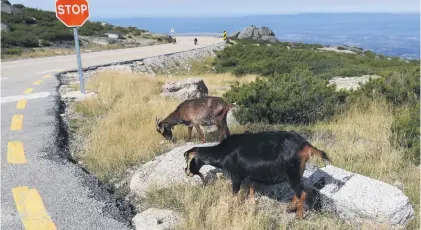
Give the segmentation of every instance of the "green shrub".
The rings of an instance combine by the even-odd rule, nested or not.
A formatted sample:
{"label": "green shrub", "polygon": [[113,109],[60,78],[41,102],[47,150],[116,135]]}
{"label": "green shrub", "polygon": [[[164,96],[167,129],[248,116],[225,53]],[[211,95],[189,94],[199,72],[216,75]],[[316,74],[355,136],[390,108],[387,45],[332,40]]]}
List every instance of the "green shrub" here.
{"label": "green shrub", "polygon": [[413,64],[395,60],[390,61],[384,60],[375,60],[372,51],[367,51],[365,56],[332,52],[314,52],[317,45],[294,43],[282,43],[270,46],[262,45],[257,46],[255,41],[249,41],[237,40],[238,44],[232,46],[226,47],[223,51],[217,52],[217,61],[215,68],[217,72],[231,72],[236,75],[255,74],[266,76],[271,76],[277,74],[290,73],[294,67],[305,65],[317,76],[327,79],[336,76],[358,76],[366,74],[380,74],[381,72],[393,70],[403,67],[413,66]]}
{"label": "green shrub", "polygon": [[334,114],[336,106],[344,95],[336,93],[334,86],[327,86],[328,81],[316,77],[305,67],[293,68],[292,73],[276,75],[272,78],[266,80],[260,79],[248,84],[242,85],[235,84],[231,89],[223,95],[228,101],[235,102],[242,108],[236,114],[236,118],[243,124],[247,122],[276,124],[285,123],[293,124],[300,123],[309,123],[330,117]]}
{"label": "green shrub", "polygon": [[342,46],[340,46],[336,48],[339,50],[346,50],[348,49]]}
{"label": "green shrub", "polygon": [[396,106],[408,104],[414,105],[419,102],[420,94],[420,67],[414,64],[412,68],[405,68],[391,72],[383,78],[372,80],[366,84],[361,88],[361,93],[372,98],[377,96],[384,97],[391,103]]}
{"label": "green shrub", "polygon": [[16,47],[11,47],[13,48],[8,48],[2,49],[2,54],[15,55],[21,55],[19,54],[23,53],[24,50],[22,48]]}
{"label": "green shrub", "polygon": [[2,39],[1,37],[2,42],[2,46],[5,45],[11,46],[32,47],[38,47],[39,43],[38,39],[36,35],[30,32],[20,31],[10,31],[12,32],[4,33],[2,35]]}
{"label": "green shrub", "polygon": [[51,46],[52,44],[52,43],[46,40],[41,40],[41,46]]}
{"label": "green shrub", "polygon": [[399,146],[406,148],[405,157],[416,164],[420,164],[420,104],[416,102],[415,106],[413,106],[403,110],[399,110],[396,116],[396,120],[394,122],[392,126],[392,130],[396,137],[396,141]]}
{"label": "green shrub", "polygon": [[61,41],[70,41],[74,39],[74,36],[72,32],[65,30],[61,31],[46,31],[38,36],[40,37],[38,38],[52,42]]}
{"label": "green shrub", "polygon": [[13,4],[14,9],[15,8],[22,9],[24,8],[24,5],[22,4]]}

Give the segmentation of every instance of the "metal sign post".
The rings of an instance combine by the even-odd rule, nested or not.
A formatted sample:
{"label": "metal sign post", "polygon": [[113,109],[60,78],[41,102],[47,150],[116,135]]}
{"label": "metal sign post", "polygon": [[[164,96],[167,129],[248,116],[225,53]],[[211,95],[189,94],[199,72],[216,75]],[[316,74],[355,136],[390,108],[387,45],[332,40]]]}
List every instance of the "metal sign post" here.
{"label": "metal sign post", "polygon": [[75,43],[76,52],[78,68],[80,85],[80,90],[82,94],[85,94],[84,81],[82,68],[81,59],[80,49],[78,35],[78,27],[74,27],[73,29],[74,33],[74,37]]}
{"label": "metal sign post", "polygon": [[79,43],[78,32],[78,28],[82,26],[88,19],[90,14],[89,11],[89,7],[88,0],[56,0],[56,16],[65,26],[69,28],[73,28],[75,44],[77,60],[79,76],[80,86],[80,90],[82,94],[85,94],[84,82],[82,69],[80,49]]}

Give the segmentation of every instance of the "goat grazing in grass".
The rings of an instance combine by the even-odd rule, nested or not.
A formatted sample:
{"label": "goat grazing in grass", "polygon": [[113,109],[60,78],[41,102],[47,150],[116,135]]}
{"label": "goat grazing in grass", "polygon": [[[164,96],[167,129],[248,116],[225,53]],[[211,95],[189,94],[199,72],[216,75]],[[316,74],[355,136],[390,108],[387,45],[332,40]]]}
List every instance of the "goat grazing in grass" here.
{"label": "goat grazing in grass", "polygon": [[188,126],[189,140],[191,140],[193,126],[195,127],[200,136],[202,143],[205,143],[205,136],[200,126],[209,126],[216,125],[220,133],[219,140],[220,142],[224,135],[229,136],[230,134],[226,119],[228,111],[231,109],[232,105],[225,102],[222,98],[208,96],[199,98],[187,100],[183,102],[168,116],[162,120],[156,118],[157,131],[166,139],[169,140],[173,139],[172,130],[175,125],[183,124]]}
{"label": "goat grazing in grass", "polygon": [[[195,175],[203,176],[199,171],[203,165],[210,165],[227,171],[231,176],[233,194],[237,194],[240,189],[241,181],[245,179],[264,184],[275,184],[287,181],[295,193],[294,197],[287,207],[287,212],[292,212],[296,211],[296,216],[299,220],[303,218],[303,209],[307,194],[303,189],[302,177],[307,160],[312,156],[316,156],[321,158],[325,161],[330,161],[326,153],[314,147],[303,137],[293,131],[272,131],[270,132],[235,134],[228,137],[216,146],[204,147],[195,147],[185,152],[184,155],[187,165],[184,172],[191,177]],[[249,197],[254,198],[254,188],[249,183]]]}

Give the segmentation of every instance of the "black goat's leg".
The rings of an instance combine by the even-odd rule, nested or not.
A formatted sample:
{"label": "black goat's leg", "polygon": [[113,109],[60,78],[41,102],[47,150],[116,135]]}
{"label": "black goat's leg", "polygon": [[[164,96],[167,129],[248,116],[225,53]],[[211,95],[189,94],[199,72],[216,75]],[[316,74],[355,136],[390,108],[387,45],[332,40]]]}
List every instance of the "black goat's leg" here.
{"label": "black goat's leg", "polygon": [[232,192],[234,195],[238,194],[239,191],[241,187],[241,183],[242,179],[241,178],[237,176],[231,175],[232,187]]}

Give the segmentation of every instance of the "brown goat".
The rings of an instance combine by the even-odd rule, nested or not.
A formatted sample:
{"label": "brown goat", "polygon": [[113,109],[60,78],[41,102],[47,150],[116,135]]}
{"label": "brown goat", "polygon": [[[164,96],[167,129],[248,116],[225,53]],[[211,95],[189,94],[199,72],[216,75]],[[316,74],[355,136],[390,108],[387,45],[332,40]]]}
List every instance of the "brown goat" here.
{"label": "brown goat", "polygon": [[229,136],[230,134],[226,119],[228,111],[231,109],[232,105],[224,101],[222,98],[218,97],[208,96],[199,98],[187,100],[183,102],[168,116],[162,120],[156,118],[157,131],[167,140],[172,140],[172,130],[175,125],[182,124],[188,126],[189,140],[191,140],[193,126],[198,132],[203,143],[205,143],[205,136],[200,126],[209,126],[216,125],[220,133],[219,140],[220,142],[224,135]]}

